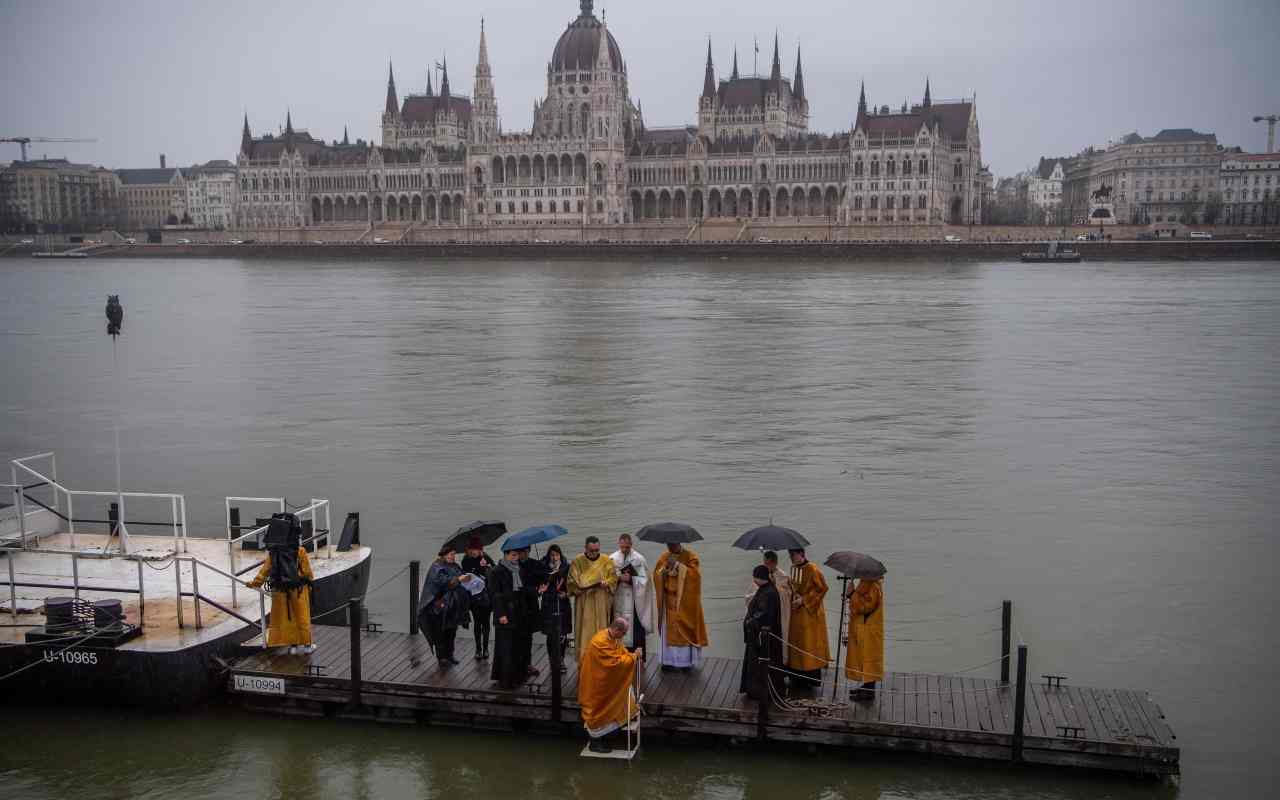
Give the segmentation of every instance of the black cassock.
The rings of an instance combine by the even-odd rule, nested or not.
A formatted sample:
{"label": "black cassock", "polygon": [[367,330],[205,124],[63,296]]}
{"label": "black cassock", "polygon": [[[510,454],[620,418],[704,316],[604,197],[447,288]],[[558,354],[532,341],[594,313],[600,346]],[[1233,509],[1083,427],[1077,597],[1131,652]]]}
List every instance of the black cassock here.
{"label": "black cassock", "polygon": [[[740,692],[745,693],[757,701],[763,699],[757,688],[756,675],[761,668],[758,663],[760,658],[767,654],[771,664],[778,668],[783,666],[783,646],[779,638],[781,630],[781,608],[780,597],[773,583],[769,582],[757,590],[750,603],[743,623],[745,648],[740,686]],[[782,692],[781,673],[771,669],[768,678],[780,696]]]}
{"label": "black cassock", "polygon": [[[505,565],[499,563],[490,570],[490,579],[487,586],[493,606],[494,634],[491,670],[491,679],[498,682],[503,689],[514,689],[527,681],[531,657],[532,632],[529,626],[528,593],[525,589],[516,589],[513,575]],[[508,620],[505,624],[501,621],[504,617]]]}

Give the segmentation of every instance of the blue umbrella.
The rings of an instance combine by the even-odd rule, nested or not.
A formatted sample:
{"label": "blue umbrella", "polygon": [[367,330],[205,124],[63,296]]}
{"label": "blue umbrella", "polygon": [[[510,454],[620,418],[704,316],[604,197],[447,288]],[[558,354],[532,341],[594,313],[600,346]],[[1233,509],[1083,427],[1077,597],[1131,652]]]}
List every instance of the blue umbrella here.
{"label": "blue umbrella", "polygon": [[508,537],[501,547],[502,552],[526,549],[534,545],[554,539],[567,534],[567,529],[560,525],[553,524],[549,525],[530,527]]}

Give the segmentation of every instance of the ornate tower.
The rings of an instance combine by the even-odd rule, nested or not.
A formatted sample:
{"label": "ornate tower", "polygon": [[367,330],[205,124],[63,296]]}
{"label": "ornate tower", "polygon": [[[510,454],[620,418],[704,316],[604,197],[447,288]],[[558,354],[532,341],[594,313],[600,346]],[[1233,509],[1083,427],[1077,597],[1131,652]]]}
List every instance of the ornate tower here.
{"label": "ornate tower", "polygon": [[715,139],[715,124],[717,97],[717,90],[712,53],[711,43],[708,39],[707,56],[702,93],[699,102],[698,121],[700,134]]}
{"label": "ornate tower", "polygon": [[244,119],[242,134],[241,153],[247,156],[251,154],[253,145],[252,137],[246,113]]}
{"label": "ornate tower", "polygon": [[793,103],[791,110],[792,121],[800,130],[807,131],[809,119],[809,104],[805,93],[800,45],[797,45],[797,54],[795,71],[793,79],[792,95]]}
{"label": "ornate tower", "polygon": [[775,39],[771,70],[765,98],[765,130],[771,135],[778,138],[786,137],[787,130],[787,120],[788,110],[784,105],[778,37],[775,33]]}
{"label": "ornate tower", "polygon": [[478,59],[475,74],[471,123],[470,142],[476,144],[492,142],[498,130],[496,101],[491,69],[488,57],[484,20],[482,18]]}
{"label": "ornate tower", "polygon": [[383,145],[389,147],[397,147],[400,118],[399,103],[395,85],[393,67],[389,61],[389,74],[384,112],[382,116],[383,134]]}

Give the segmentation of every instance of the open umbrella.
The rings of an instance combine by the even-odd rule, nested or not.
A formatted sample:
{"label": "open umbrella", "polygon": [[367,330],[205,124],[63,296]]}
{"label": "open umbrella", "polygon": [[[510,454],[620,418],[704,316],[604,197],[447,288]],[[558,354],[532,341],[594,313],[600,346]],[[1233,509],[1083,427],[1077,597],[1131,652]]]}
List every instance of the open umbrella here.
{"label": "open umbrella", "polygon": [[849,551],[841,551],[832,554],[825,560],[825,565],[851,578],[875,580],[884,577],[887,571],[883,563],[873,557],[860,553]]}
{"label": "open umbrella", "polygon": [[527,549],[534,545],[554,539],[567,534],[567,529],[557,524],[530,527],[508,537],[501,546],[502,552]]}
{"label": "open umbrella", "polygon": [[643,541],[666,544],[677,543],[688,543],[704,539],[699,532],[691,526],[683,523],[665,522],[647,525],[640,529],[636,537]]}
{"label": "open umbrella", "polygon": [[784,550],[803,549],[809,545],[809,541],[793,529],[770,524],[747,531],[733,543],[733,547],[746,550]]}
{"label": "open umbrella", "polygon": [[478,538],[483,546],[491,545],[507,532],[507,527],[504,521],[477,521],[461,527],[447,540],[446,545],[459,552],[463,550],[472,537]]}

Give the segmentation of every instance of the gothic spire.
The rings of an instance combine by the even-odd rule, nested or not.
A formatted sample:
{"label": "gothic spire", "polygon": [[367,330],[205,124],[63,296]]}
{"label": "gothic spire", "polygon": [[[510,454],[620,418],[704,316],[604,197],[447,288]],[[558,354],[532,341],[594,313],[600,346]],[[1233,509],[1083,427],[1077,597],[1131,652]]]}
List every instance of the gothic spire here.
{"label": "gothic spire", "polygon": [[779,40],[776,31],[770,80],[780,85],[781,79],[781,72],[779,50]]}
{"label": "gothic spire", "polygon": [[794,79],[793,84],[793,94],[797,99],[804,100],[804,86],[800,46],[798,44],[797,49],[797,55]]}
{"label": "gothic spire", "polygon": [[730,80],[735,81],[739,79],[738,56],[737,49],[735,45],[732,70]]}
{"label": "gothic spire", "polygon": [[285,131],[284,134],[284,142],[286,151],[292,152],[294,148],[294,132],[291,120],[291,112],[287,111]]}
{"label": "gothic spire", "polygon": [[491,71],[488,54],[484,20],[482,17],[481,26],[478,60],[476,70],[476,77],[491,77]]}
{"label": "gothic spire", "polygon": [[867,103],[865,91],[865,80],[861,85],[860,94],[855,125],[855,129],[863,129],[866,123],[867,111]]}
{"label": "gothic spire", "polygon": [[247,155],[251,153],[253,142],[246,111],[244,119],[242,134],[242,139],[241,152]]}
{"label": "gothic spire", "polygon": [[348,129],[346,125],[344,125],[344,134],[342,142],[343,145],[346,146],[350,145],[349,137],[348,133]]}
{"label": "gothic spire", "polygon": [[703,97],[714,97],[716,90],[714,68],[712,57],[711,43],[709,38],[708,42],[706,67],[704,78]]}
{"label": "gothic spire", "polygon": [[447,100],[450,96],[450,90],[447,65],[447,56],[444,56],[442,63],[442,79],[440,93],[441,97]]}
{"label": "gothic spire", "polygon": [[398,113],[398,99],[394,79],[393,66],[389,60],[389,74],[386,99],[385,111],[387,114],[394,115]]}
{"label": "gothic spire", "polygon": [[926,85],[923,102],[923,108],[930,108],[932,104],[930,86],[930,82],[928,78],[926,80]]}

